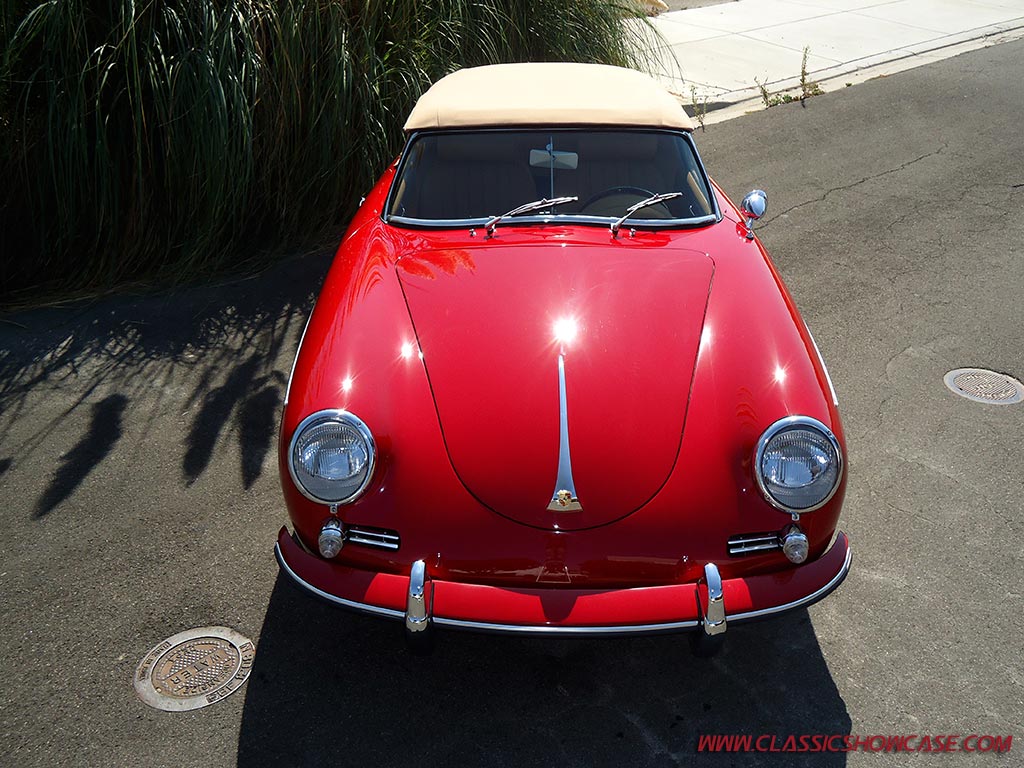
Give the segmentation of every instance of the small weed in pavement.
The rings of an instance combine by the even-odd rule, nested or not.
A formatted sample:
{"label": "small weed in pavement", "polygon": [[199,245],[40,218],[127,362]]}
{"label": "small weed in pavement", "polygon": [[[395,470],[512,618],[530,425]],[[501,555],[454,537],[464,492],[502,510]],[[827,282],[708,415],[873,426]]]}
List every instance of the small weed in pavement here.
{"label": "small weed in pavement", "polygon": [[809,46],[804,46],[801,67],[800,84],[801,92],[800,99],[802,104],[810,96],[822,95],[824,92],[818,83],[809,79],[808,74],[808,66]]}
{"label": "small weed in pavement", "polygon": [[707,112],[707,95],[703,95],[702,99],[698,100],[697,91],[696,87],[691,85],[690,89],[691,97],[691,104],[694,118],[696,119],[703,133],[705,130],[705,120]]}
{"label": "small weed in pavement", "polygon": [[825,92],[816,81],[810,80],[808,73],[808,66],[809,46],[804,46],[800,76],[800,91],[799,95],[782,92],[771,93],[767,87],[767,80],[764,84],[755,77],[755,82],[758,87],[763,103],[767,109],[781,104],[785,104],[799,100],[802,106],[805,106],[805,100],[813,96],[821,95]]}

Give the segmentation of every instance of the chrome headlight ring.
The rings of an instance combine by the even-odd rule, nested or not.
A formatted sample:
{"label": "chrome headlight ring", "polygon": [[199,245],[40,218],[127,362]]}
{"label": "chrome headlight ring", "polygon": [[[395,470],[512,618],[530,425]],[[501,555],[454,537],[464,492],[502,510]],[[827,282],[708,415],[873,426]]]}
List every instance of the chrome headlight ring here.
{"label": "chrome headlight ring", "polygon": [[[303,419],[294,431],[290,441],[287,461],[290,477],[302,495],[315,502],[330,505],[340,505],[354,502],[366,491],[372,479],[376,463],[377,453],[373,435],[365,423],[351,412],[337,409],[317,411]],[[310,463],[317,470],[324,469],[324,461],[319,461],[326,444],[332,443],[329,458],[348,464],[349,471],[355,463],[357,468],[344,478],[331,478],[328,472],[310,471]],[[337,488],[338,493],[325,493],[332,485]],[[316,446],[318,429],[320,445]],[[299,477],[305,475],[306,483]]]}
{"label": "chrome headlight ring", "polygon": [[[844,468],[844,460],[838,440],[832,431],[821,422],[811,417],[798,415],[785,417],[775,422],[766,429],[758,441],[755,456],[754,474],[762,495],[771,506],[785,513],[797,516],[820,509],[834,496],[842,480]],[[774,441],[790,432],[802,432],[810,444],[822,454],[827,454],[831,464],[823,471],[826,481],[830,473],[834,478],[829,487],[805,506],[788,504],[773,495],[764,471],[764,460]],[[812,475],[808,482],[791,486],[795,488],[806,488],[818,481],[819,477]],[[776,487],[783,485],[775,482]]]}

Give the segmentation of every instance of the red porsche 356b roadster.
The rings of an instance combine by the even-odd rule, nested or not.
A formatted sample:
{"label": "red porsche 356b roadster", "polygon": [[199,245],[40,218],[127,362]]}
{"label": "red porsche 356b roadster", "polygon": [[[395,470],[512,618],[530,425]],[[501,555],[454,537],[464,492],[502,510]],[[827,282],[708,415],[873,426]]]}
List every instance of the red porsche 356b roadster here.
{"label": "red porsche 356b roadster", "polygon": [[844,441],[834,391],[818,349],[752,226],[765,211],[765,194],[755,189],[738,209],[708,177],[695,147],[690,120],[675,99],[645,74],[596,64],[515,64],[461,70],[440,80],[421,97],[407,121],[405,150],[364,199],[341,244],[302,339],[286,397],[280,440],[281,479],[293,530],[282,528],[275,549],[282,571],[307,591],[338,605],[401,620],[414,643],[434,626],[505,632],[592,635],[693,631],[699,650],[715,649],[729,625],[813,604],[839,585],[850,569],[850,545],[837,526],[845,488]]}

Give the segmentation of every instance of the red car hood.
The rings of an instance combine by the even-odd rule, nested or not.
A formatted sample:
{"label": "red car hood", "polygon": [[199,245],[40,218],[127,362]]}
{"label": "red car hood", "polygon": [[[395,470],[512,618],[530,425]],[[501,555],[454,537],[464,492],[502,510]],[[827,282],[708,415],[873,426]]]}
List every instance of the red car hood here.
{"label": "red car hood", "polygon": [[[669,248],[637,248],[623,242],[597,246],[547,241],[542,245],[486,244],[467,249],[423,251],[401,257],[399,275],[420,346],[451,464],[468,491],[494,512],[527,525],[564,530],[591,528],[625,517],[647,503],[669,478],[680,448],[690,388],[714,267],[705,253]],[[556,489],[560,430],[558,357],[564,351],[568,428],[573,478],[582,511],[552,513],[547,508]],[[574,339],[556,341],[555,325],[562,329],[576,327]]]}

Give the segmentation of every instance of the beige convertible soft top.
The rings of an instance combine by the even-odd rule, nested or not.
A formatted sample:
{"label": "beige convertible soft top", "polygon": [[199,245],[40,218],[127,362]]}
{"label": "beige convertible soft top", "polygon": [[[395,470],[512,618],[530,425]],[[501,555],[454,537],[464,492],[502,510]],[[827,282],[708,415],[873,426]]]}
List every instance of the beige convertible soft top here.
{"label": "beige convertible soft top", "polygon": [[439,80],[418,100],[405,125],[405,131],[425,129],[520,125],[550,126],[585,125],[652,127],[693,130],[692,123],[678,101],[651,77],[634,70],[597,64],[557,63],[523,63],[493,65],[459,70]]}

